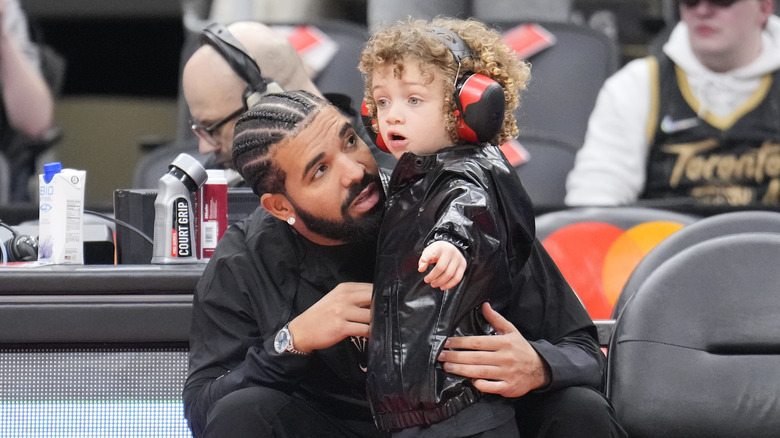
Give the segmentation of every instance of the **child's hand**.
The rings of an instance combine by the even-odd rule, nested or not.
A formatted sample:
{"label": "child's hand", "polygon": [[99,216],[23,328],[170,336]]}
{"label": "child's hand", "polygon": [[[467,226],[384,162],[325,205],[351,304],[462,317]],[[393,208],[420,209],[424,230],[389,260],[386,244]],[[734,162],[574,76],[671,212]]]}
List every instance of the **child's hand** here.
{"label": "child's hand", "polygon": [[419,261],[418,268],[418,272],[425,272],[429,265],[435,264],[430,273],[424,277],[424,281],[435,288],[439,288],[443,290],[449,289],[457,285],[461,280],[467,265],[466,259],[458,248],[452,244],[442,241],[436,241],[425,248]]}

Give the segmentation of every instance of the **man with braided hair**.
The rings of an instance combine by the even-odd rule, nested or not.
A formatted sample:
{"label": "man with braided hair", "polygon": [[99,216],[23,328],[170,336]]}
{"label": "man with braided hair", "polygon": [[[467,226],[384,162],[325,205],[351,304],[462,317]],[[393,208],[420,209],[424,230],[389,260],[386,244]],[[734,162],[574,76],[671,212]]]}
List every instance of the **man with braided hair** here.
{"label": "man with braided hair", "polygon": [[[375,427],[366,397],[366,353],[377,233],[383,214],[386,176],[379,171],[371,153],[342,112],[325,101],[304,91],[267,95],[236,123],[233,156],[235,167],[261,199],[261,206],[249,218],[227,228],[195,291],[191,332],[189,373],[183,393],[186,415],[194,437],[364,437],[389,436]],[[542,372],[549,383],[545,390],[518,398],[515,405],[522,418],[521,432],[533,436],[579,436],[608,437],[615,429],[613,415],[606,400],[582,382],[600,383],[603,355],[588,330],[569,330],[570,306],[578,300],[560,277],[528,270],[524,296],[507,308],[507,319],[495,312],[486,314],[487,321],[502,332],[492,338],[488,352],[481,349],[482,339],[459,338],[461,349],[484,353],[488,361],[459,358],[458,366],[471,368],[476,377],[489,378],[517,389],[530,373]],[[537,244],[528,263],[552,263]],[[534,326],[527,342],[514,325]],[[545,359],[529,370],[536,347]],[[479,374],[488,367],[491,375]]]}
{"label": "man with braided hair", "polygon": [[368,147],[359,139],[350,123],[335,107],[305,91],[268,95],[238,120],[233,150],[234,166],[261,199],[262,206],[251,217],[227,229],[207,266],[195,294],[190,342],[190,368],[184,391],[185,413],[195,437],[285,436],[283,430],[295,436],[382,436],[373,424],[365,396],[365,340],[367,336],[376,233],[382,215],[384,195],[379,173]]}

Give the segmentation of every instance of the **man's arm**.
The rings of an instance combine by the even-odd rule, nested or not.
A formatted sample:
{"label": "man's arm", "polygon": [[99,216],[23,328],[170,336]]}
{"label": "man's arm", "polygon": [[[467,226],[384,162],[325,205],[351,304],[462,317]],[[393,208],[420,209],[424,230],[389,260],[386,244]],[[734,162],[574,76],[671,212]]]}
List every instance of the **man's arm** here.
{"label": "man's arm", "polygon": [[2,87],[3,102],[10,123],[14,128],[31,137],[36,138],[45,134],[52,124],[54,103],[50,90],[36,64],[23,53],[22,44],[31,44],[27,36],[26,21],[18,3],[0,0],[0,83]]}
{"label": "man's arm", "polygon": [[[288,353],[277,354],[273,348],[273,337],[280,327],[276,327],[277,312],[284,313],[289,305],[274,287],[263,282],[242,240],[244,235],[230,228],[220,242],[220,247],[207,268],[196,291],[190,340],[190,372],[184,390],[185,414],[196,437],[205,426],[207,415],[212,405],[227,394],[246,387],[263,386],[289,390],[299,382],[309,367],[311,356]],[[371,285],[363,283],[345,283],[339,285],[306,311],[292,320],[289,327],[297,349],[307,352],[332,346],[348,336],[367,336]],[[228,247],[233,247],[230,255],[220,254]]]}
{"label": "man's arm", "polygon": [[571,386],[589,386],[600,389],[603,371],[603,355],[587,333],[575,333],[558,344],[553,344],[546,341],[528,342],[513,325],[485,303],[482,310],[485,316],[498,333],[494,336],[453,337],[448,339],[444,350],[439,357],[448,372],[473,378],[475,387],[483,392],[499,394],[510,398],[522,396],[533,390],[551,390]]}

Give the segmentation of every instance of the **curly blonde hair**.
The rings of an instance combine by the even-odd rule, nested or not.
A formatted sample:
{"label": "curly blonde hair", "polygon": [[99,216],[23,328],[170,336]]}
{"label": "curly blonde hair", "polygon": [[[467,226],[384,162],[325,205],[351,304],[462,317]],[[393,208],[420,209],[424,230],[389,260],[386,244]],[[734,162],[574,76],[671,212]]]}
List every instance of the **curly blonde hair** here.
{"label": "curly blonde hair", "polygon": [[[393,65],[394,76],[401,77],[404,63],[418,61],[422,74],[433,78],[432,67],[441,72],[445,93],[444,105],[445,127],[454,143],[458,142],[456,108],[454,97],[456,81],[466,73],[479,73],[491,78],[500,84],[504,91],[506,105],[503,126],[491,143],[498,145],[508,141],[519,133],[513,111],[519,107],[519,91],[525,89],[530,75],[530,66],[524,61],[520,60],[502,40],[498,32],[473,19],[464,20],[444,17],[439,17],[429,21],[411,19],[397,22],[374,33],[366,44],[361,56],[359,67],[365,79],[364,97],[369,114],[372,118],[376,118],[376,105],[371,92],[373,73],[382,66]],[[449,48],[432,33],[434,26],[454,31],[471,49],[471,56],[463,58],[460,66]]]}

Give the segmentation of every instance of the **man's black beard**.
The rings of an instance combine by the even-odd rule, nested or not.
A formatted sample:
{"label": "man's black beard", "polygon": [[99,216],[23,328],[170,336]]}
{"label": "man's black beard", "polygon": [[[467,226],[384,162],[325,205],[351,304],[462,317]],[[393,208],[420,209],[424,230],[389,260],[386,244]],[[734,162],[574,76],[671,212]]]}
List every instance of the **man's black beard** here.
{"label": "man's black beard", "polygon": [[351,217],[348,213],[349,206],[369,184],[376,183],[381,192],[383,188],[379,175],[366,173],[361,181],[350,187],[348,195],[341,207],[342,221],[324,219],[298,206],[288,195],[288,199],[294,207],[297,215],[309,231],[329,239],[345,242],[354,243],[375,242],[382,222],[384,210],[384,196],[373,208],[357,218]]}

